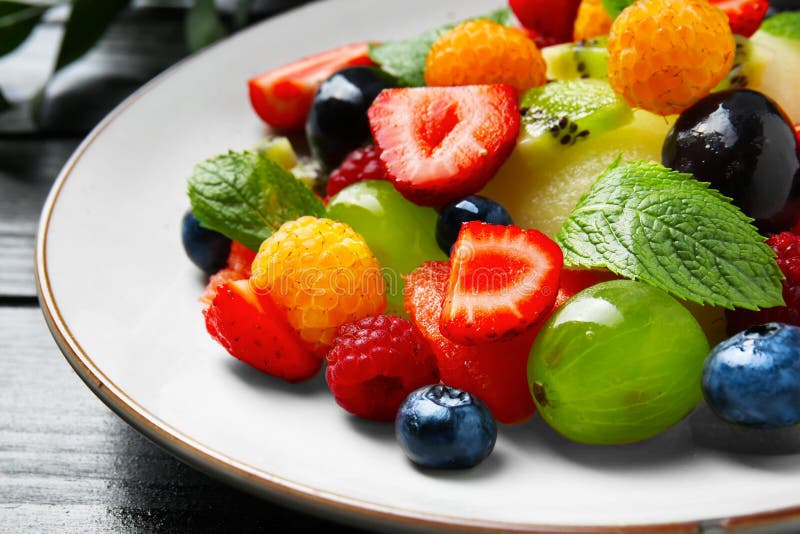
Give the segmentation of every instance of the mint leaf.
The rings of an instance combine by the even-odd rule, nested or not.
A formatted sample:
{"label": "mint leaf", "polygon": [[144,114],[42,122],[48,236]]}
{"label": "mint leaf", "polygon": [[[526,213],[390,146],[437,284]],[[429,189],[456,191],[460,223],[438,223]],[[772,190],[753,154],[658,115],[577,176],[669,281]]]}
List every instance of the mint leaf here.
{"label": "mint leaf", "polygon": [[191,51],[196,51],[207,46],[220,39],[226,35],[226,31],[219,14],[216,9],[214,0],[194,0],[193,6],[189,10],[186,17],[185,22],[186,37],[188,46]]}
{"label": "mint leaf", "polygon": [[774,36],[798,40],[800,40],[800,11],[787,11],[775,15],[765,20],[760,27],[761,30]]}
{"label": "mint leaf", "polygon": [[67,21],[56,61],[55,70],[59,70],[79,58],[94,46],[97,41],[102,37],[117,15],[129,5],[131,0],[72,0],[70,16]]}
{"label": "mint leaf", "polygon": [[232,152],[211,158],[196,165],[188,182],[188,191],[193,213],[202,226],[219,232],[253,250],[258,250],[262,241],[268,237],[284,223],[304,215],[324,216],[324,205],[308,188],[282,167],[261,154],[254,152]]}
{"label": "mint leaf", "polygon": [[613,19],[617,17],[625,8],[632,4],[634,0],[601,0],[602,5],[611,17]]}
{"label": "mint leaf", "polygon": [[[375,45],[370,48],[369,55],[383,70],[395,78],[400,86],[425,86],[424,75],[425,62],[431,47],[438,37],[455,27],[458,24],[448,24],[441,27],[427,31],[414,38]],[[503,25],[510,25],[514,19],[510,9],[502,8],[476,19],[487,19]]]}
{"label": "mint leaf", "polygon": [[565,265],[570,267],[605,268],[624,277],[639,279],[685,300],[729,308],[738,307],[752,309],[782,305],[781,273],[770,249],[744,214],[723,195],[689,175],[670,170],[657,163],[640,161],[620,164],[618,160],[605,172],[582,198],[555,238],[565,252]]}

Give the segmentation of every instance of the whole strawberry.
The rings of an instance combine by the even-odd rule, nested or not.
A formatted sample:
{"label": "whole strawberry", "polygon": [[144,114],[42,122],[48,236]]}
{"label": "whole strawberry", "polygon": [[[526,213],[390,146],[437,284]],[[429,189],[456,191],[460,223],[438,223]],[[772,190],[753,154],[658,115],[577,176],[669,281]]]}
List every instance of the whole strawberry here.
{"label": "whole strawberry", "polygon": [[353,323],[349,323],[339,328],[333,345],[327,356],[328,365],[326,375],[329,387],[339,405],[355,415],[369,419],[385,421],[394,420],[398,409],[406,396],[419,387],[437,383],[439,379],[435,358],[428,344],[409,321],[399,317],[380,315],[365,318]]}
{"label": "whole strawberry", "polygon": [[509,5],[512,10],[522,25],[537,32],[538,34],[556,39],[558,43],[567,42],[572,40],[574,24],[581,0],[509,0]]}

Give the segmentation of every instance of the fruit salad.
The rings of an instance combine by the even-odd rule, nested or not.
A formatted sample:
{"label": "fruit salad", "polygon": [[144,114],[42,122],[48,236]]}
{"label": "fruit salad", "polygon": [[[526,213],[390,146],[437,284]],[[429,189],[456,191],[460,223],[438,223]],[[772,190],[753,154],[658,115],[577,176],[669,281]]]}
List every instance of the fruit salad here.
{"label": "fruit salad", "polygon": [[[269,127],[264,142],[249,150],[213,156],[197,164],[187,182],[191,208],[184,216],[182,238],[188,257],[210,277],[201,299],[206,330],[225,352],[262,372],[295,383],[324,373],[333,401],[355,417],[394,423],[399,444],[413,462],[427,468],[464,468],[476,465],[492,452],[500,425],[523,424],[536,414],[565,438],[587,444],[623,444],[649,439],[685,418],[703,399],[724,424],[769,430],[800,423],[800,38],[800,11],[778,11],[765,0],[510,0],[507,7],[400,41],[350,43],[255,76],[247,82],[253,110]],[[289,140],[305,136],[310,152],[301,156]]]}

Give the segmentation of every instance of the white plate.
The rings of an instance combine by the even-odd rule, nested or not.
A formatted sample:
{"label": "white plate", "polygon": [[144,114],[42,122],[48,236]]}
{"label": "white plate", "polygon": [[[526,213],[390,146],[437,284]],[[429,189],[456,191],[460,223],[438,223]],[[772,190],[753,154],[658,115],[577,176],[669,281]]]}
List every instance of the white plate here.
{"label": "white plate", "polygon": [[195,162],[224,151],[251,147],[266,131],[249,106],[245,81],[251,76],[294,59],[349,42],[407,37],[434,25],[492,10],[501,0],[405,0],[401,2],[351,1],[318,2],[250,29],[186,61],[142,89],[110,115],[77,150],[53,188],[43,214],[37,252],[37,274],[43,308],[61,350],[93,391],[131,425],[190,464],[256,493],[360,524],[412,527],[457,526],[491,529],[518,528],[649,526],[690,530],[736,524],[723,518],[740,517],[742,526],[800,518],[800,458],[793,456],[763,457],[730,455],[695,447],[685,423],[649,442],[626,447],[593,448],[567,443],[537,420],[518,427],[501,429],[494,455],[474,471],[430,474],[413,468],[394,441],[391,425],[368,424],[351,417],[337,407],[321,379],[293,387],[254,372],[229,356],[206,335],[197,298],[204,286],[199,273],[185,258],[180,244],[179,221],[188,205],[185,182]]}

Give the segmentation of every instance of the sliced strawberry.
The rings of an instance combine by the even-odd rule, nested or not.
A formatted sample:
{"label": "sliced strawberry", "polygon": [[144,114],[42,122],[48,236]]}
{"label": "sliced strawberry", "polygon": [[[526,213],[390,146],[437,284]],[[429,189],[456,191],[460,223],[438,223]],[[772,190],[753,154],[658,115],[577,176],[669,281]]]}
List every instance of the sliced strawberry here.
{"label": "sliced strawberry", "polygon": [[488,406],[497,420],[505,424],[522,423],[534,413],[535,407],[527,381],[527,361],[535,335],[533,331],[503,342],[469,346],[458,345],[445,337],[439,329],[439,319],[450,272],[450,265],[446,262],[431,261],[423,264],[407,276],[404,294],[404,305],[413,322],[429,343],[436,357],[441,379],[444,384],[468,391],[482,399]]}
{"label": "sliced strawberry", "polygon": [[760,26],[770,5],[768,0],[709,0],[711,4],[715,5],[726,13],[728,17],[732,32],[749,38]]}
{"label": "sliced strawberry", "polygon": [[478,86],[401,88],[384,90],[373,103],[368,112],[372,134],[381,152],[381,158],[388,175],[398,191],[411,201],[421,205],[440,206],[449,201],[478,192],[491,178],[513,149],[519,129],[520,118],[516,89],[506,85],[482,85]]}
{"label": "sliced strawberry", "polygon": [[581,0],[509,0],[509,5],[517,18],[524,27],[531,29],[541,36],[555,39],[557,43],[561,43],[571,41],[576,17]]}
{"label": "sliced strawberry", "polygon": [[249,278],[251,273],[251,265],[255,257],[256,253],[240,243],[233,241],[231,245],[226,267],[222,269],[210,277],[204,293],[199,300],[207,306],[211,304],[217,293],[217,288],[225,283]]}
{"label": "sliced strawberry", "polygon": [[359,42],[330,50],[313,56],[307,57],[252,78],[248,82],[251,104],[258,115],[270,126],[280,129],[298,129],[303,128],[316,91],[322,82],[336,72],[348,66],[363,65],[375,65],[368,56],[369,42]]}
{"label": "sliced strawberry", "polygon": [[219,286],[216,295],[208,309],[204,311],[207,331],[216,340],[233,356],[261,371],[289,382],[296,382],[309,379],[321,369],[322,359],[314,355],[311,350],[301,339],[298,332],[290,326],[281,312],[267,295],[258,295],[250,289],[249,280],[239,280]]}
{"label": "sliced strawberry", "polygon": [[526,331],[541,321],[552,308],[556,299],[563,262],[563,254],[559,246],[545,235],[535,230],[525,230],[515,226],[489,225],[478,220],[463,224],[451,256],[452,267],[440,322],[441,332],[456,343],[471,344],[501,340]]}
{"label": "sliced strawberry", "polygon": [[251,267],[256,255],[256,252],[241,244],[233,240],[227,263],[227,267],[242,274],[243,278],[249,278],[251,273]]}

